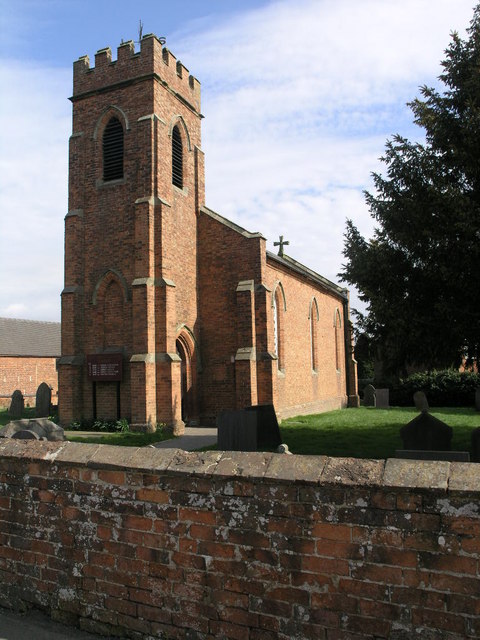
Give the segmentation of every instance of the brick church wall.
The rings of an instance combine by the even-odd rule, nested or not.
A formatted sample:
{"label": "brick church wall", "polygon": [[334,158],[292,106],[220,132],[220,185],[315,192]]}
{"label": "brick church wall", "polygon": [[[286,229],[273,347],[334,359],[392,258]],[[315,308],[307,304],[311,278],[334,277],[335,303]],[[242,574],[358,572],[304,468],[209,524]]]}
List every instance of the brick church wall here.
{"label": "brick church wall", "polygon": [[7,608],[37,606],[59,620],[102,635],[142,638],[283,640],[300,637],[306,640],[387,638],[405,640],[415,637],[461,640],[480,637],[480,512],[480,486],[477,464],[399,460],[365,460],[255,453],[210,452],[188,453],[175,450],[137,449],[69,443],[49,443],[8,440],[0,443],[0,604]]}
{"label": "brick church wall", "polygon": [[[285,311],[282,300],[280,305],[283,318],[284,361],[280,369],[276,366],[277,400],[276,405],[277,413],[283,418],[300,414],[320,412],[340,408],[346,405],[344,324],[342,299],[311,283],[307,279],[276,262],[267,261],[266,276],[267,287],[273,292],[278,283],[282,284],[284,295]],[[311,313],[317,314],[318,307],[318,322],[315,317],[316,338],[318,342],[316,369],[312,369],[312,351],[310,317]],[[335,346],[335,330],[334,321],[338,310],[341,322],[338,361],[340,366],[337,370]],[[312,307],[312,299],[316,300],[317,307]]]}
{"label": "brick church wall", "polygon": [[[201,142],[200,84],[158,39],[150,34],[142,39],[137,53],[133,42],[121,43],[114,61],[109,48],[98,51],[92,68],[86,56],[74,63],[73,128],[70,144],[69,209],[65,219],[65,285],[62,295],[62,356],[59,361],[60,393],[60,420],[64,425],[73,419],[126,417],[140,431],[162,421],[180,433],[186,421],[212,423],[221,409],[237,408],[260,403],[274,403],[282,416],[345,406],[346,394],[345,371],[332,369],[331,339],[335,297],[309,284],[308,280],[270,263],[268,274],[265,240],[259,233],[250,233],[205,208],[204,163]],[[285,373],[277,376],[273,340],[273,318],[267,292],[276,285],[276,279],[283,279],[289,305],[284,324]],[[113,117],[121,124],[123,135],[123,174],[112,180],[102,172],[104,131]],[[94,381],[88,377],[86,362],[88,355],[106,355],[114,352],[122,354],[123,376],[117,393],[117,381]],[[319,365],[313,375],[308,363],[309,326],[306,311],[313,295],[318,295],[320,318],[318,322]],[[183,180],[179,186],[173,167],[178,168],[173,151],[178,132],[181,139]],[[337,304],[343,317],[340,289]],[[340,345],[337,359],[345,359]]]}
{"label": "brick church wall", "polygon": [[58,375],[56,369],[56,358],[40,357],[2,356],[0,359],[0,407],[9,407],[12,393],[18,388],[24,396],[25,402],[25,406],[34,406],[37,388],[42,382],[46,382],[52,389],[52,403],[57,405],[58,383]]}
{"label": "brick church wall", "polygon": [[240,231],[232,225],[201,211],[198,226],[199,266],[198,274],[200,306],[199,310],[202,351],[202,372],[201,377],[202,399],[201,412],[207,421],[214,421],[219,410],[238,408],[236,394],[236,369],[235,358],[239,348],[253,345],[239,344],[238,326],[240,322],[244,321],[243,310],[238,310],[236,292],[239,282],[252,279],[257,283],[261,281],[262,273],[261,256],[265,249],[265,240],[259,235]]}
{"label": "brick church wall", "polygon": [[[73,130],[70,142],[69,212],[66,218],[65,251],[65,286],[62,298],[62,354],[60,375],[65,377],[61,407],[61,420],[93,416],[92,383],[84,366],[86,354],[120,351],[124,354],[124,377],[120,385],[121,414],[134,422],[172,421],[171,404],[180,404],[174,375],[166,362],[176,351],[175,340],[177,327],[184,324],[195,335],[197,318],[196,273],[196,205],[203,200],[203,175],[199,175],[200,119],[200,85],[155,36],[144,36],[139,53],[135,53],[132,41],[117,49],[117,61],[112,61],[109,48],[97,52],[93,69],[85,57],[74,63]],[[103,130],[112,115],[119,118],[124,129],[124,178],[112,181],[103,181],[102,154]],[[171,128],[175,120],[180,125],[184,154],[184,182],[182,190],[172,185]],[[97,416],[107,418],[116,416],[116,382],[97,383]],[[117,314],[113,312],[112,299],[102,281],[105,277],[115,281]]]}

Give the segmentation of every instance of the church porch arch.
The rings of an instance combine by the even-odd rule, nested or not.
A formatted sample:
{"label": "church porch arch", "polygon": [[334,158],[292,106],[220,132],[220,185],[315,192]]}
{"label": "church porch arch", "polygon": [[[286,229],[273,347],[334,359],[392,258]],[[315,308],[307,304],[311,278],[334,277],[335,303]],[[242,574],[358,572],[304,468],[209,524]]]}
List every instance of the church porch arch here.
{"label": "church porch arch", "polygon": [[191,331],[184,325],[177,335],[176,342],[176,351],[181,361],[181,417],[184,423],[188,425],[194,425],[198,424],[198,384],[197,375],[199,366],[198,355],[198,350],[195,339]]}

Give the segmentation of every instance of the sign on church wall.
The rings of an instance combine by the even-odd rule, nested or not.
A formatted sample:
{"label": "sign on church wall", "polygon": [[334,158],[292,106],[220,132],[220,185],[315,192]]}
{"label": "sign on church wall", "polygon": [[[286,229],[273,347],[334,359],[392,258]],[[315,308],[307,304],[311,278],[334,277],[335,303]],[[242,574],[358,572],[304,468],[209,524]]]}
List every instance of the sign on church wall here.
{"label": "sign on church wall", "polygon": [[122,353],[110,353],[108,354],[93,354],[87,355],[87,374],[89,379],[93,381],[102,381],[106,382],[113,381],[122,381]]}

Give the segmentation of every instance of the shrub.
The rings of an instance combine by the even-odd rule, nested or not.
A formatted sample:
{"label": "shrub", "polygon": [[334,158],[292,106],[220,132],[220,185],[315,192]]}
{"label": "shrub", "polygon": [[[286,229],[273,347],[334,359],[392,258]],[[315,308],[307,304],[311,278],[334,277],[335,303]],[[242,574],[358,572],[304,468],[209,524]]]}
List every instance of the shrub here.
{"label": "shrub", "polygon": [[127,420],[125,418],[115,421],[100,419],[92,420],[94,419],[84,419],[71,422],[67,428],[67,430],[76,431],[109,432],[111,433],[116,432],[126,433],[130,431],[129,424]]}
{"label": "shrub", "polygon": [[393,388],[390,394],[390,405],[395,406],[413,406],[413,395],[417,390],[425,393],[430,406],[439,407],[451,407],[470,406],[474,404],[475,392],[476,388],[480,387],[480,374],[468,371],[462,372],[451,369],[446,370],[418,373],[413,374]]}

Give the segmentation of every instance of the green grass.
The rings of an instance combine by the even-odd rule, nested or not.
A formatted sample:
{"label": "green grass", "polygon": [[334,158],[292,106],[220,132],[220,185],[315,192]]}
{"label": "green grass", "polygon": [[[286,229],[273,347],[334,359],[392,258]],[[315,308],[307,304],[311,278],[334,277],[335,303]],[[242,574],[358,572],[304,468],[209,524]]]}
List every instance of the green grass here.
{"label": "green grass", "polygon": [[[75,442],[102,444],[108,444],[122,446],[139,447],[144,446],[172,438],[171,432],[159,429],[154,433],[150,433],[146,434],[129,432],[125,433],[117,432],[112,433],[106,432],[100,436],[95,435],[83,437],[78,436],[72,431],[68,433],[67,440]],[[5,425],[12,420],[7,409],[0,409],[0,427]],[[26,408],[22,418],[35,418],[35,407],[31,408]]]}
{"label": "green grass", "polygon": [[[4,426],[12,420],[12,419],[8,413],[8,409],[4,408],[0,408],[0,427]],[[25,408],[24,413],[22,417],[24,419],[29,418],[27,419],[32,419],[36,417],[35,414],[35,407],[31,407],[29,408]]]}
{"label": "green grass", "polygon": [[144,446],[172,438],[172,433],[159,430],[154,433],[136,433],[132,432],[120,433],[106,433],[101,436],[91,436],[83,437],[71,435],[74,432],[70,432],[67,437],[68,441],[86,443],[103,444],[134,447],[140,447]]}
{"label": "green grass", "polygon": [[[284,420],[280,427],[283,442],[287,444],[292,453],[346,457],[381,459],[395,456],[395,450],[403,448],[399,429],[420,414],[412,408],[399,408],[381,409],[361,407],[362,408],[341,410],[307,416],[300,416]],[[463,451],[471,451],[471,431],[480,425],[480,414],[473,408],[432,408],[430,413],[453,428],[452,450]]]}
{"label": "green grass", "polygon": [[[420,414],[411,408],[400,408],[380,409],[363,407],[358,409],[339,410],[321,414],[294,417],[283,421],[280,427],[282,441],[286,443],[292,453],[344,457],[383,459],[395,456],[395,450],[403,447],[399,432],[401,427]],[[433,408],[430,413],[453,428],[452,450],[471,451],[471,431],[480,425],[480,414],[473,408]],[[68,436],[68,441],[138,447],[172,438],[171,432],[160,430],[152,434],[126,432],[106,433],[99,436],[78,437],[71,431]],[[10,421],[7,411],[0,409],[0,425],[4,425]],[[24,417],[34,417],[34,408],[25,410]]]}

